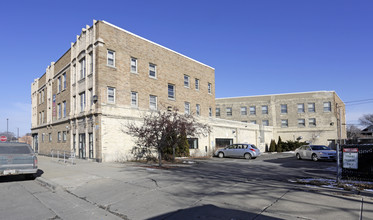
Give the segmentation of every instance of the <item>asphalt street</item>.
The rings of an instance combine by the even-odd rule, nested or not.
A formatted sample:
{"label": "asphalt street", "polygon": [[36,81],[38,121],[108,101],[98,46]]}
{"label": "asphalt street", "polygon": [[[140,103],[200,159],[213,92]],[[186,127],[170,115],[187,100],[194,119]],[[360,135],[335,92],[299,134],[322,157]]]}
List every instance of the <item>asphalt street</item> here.
{"label": "asphalt street", "polygon": [[163,170],[151,165],[131,162],[125,163],[98,163],[81,160],[77,160],[75,165],[54,158],[39,156],[39,177],[34,181],[25,181],[22,177],[0,178],[0,196],[3,198],[0,203],[1,219],[190,219],[357,219],[373,219],[373,198],[370,193],[362,194],[342,190],[295,183],[295,179],[310,177],[335,178],[335,163],[327,161],[296,160],[293,154],[280,153],[282,154],[266,154],[254,160],[224,158],[196,159],[191,162],[174,166],[166,164]]}

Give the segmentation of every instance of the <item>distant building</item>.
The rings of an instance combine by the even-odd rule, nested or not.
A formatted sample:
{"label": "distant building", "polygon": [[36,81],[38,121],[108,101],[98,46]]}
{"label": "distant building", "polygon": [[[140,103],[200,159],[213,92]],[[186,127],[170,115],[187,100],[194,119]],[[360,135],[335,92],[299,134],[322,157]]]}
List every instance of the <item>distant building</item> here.
{"label": "distant building", "polygon": [[136,35],[116,26],[104,21],[94,21],[92,26],[86,26],[67,52],[49,66],[41,77],[34,80],[31,86],[32,112],[32,125],[33,149],[42,154],[49,154],[53,151],[72,151],[76,153],[77,157],[99,161],[115,161],[132,159],[131,150],[134,145],[133,138],[123,132],[125,124],[129,122],[141,122],[143,115],[155,110],[166,110],[168,106],[177,107],[182,113],[194,114],[201,120],[213,126],[213,132],[198,138],[190,137],[190,153],[203,156],[211,155],[215,147],[228,143],[247,142],[255,144],[263,150],[266,143],[269,143],[273,133],[271,127],[261,129],[256,125],[248,125],[244,123],[215,119],[215,70],[211,67]]}
{"label": "distant building", "polygon": [[346,139],[345,114],[345,105],[334,91],[318,91],[312,92],[254,96],[225,98],[216,98],[216,117],[219,118],[238,121],[265,126],[273,126],[274,132],[274,137],[277,141],[279,135],[284,141],[289,140],[296,141],[294,140],[306,141],[313,144],[317,144],[332,145],[337,138]]}
{"label": "distant building", "polygon": [[358,142],[362,144],[364,144],[373,143],[373,125],[372,125],[370,126],[369,126],[362,130],[358,138]]}

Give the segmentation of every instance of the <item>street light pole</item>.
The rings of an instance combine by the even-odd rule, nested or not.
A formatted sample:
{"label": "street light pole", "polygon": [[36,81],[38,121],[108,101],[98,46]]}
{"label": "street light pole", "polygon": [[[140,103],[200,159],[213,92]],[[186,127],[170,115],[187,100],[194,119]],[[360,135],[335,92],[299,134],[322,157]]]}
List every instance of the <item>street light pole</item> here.
{"label": "street light pole", "polygon": [[7,141],[9,141],[9,137],[8,128],[8,121],[9,119],[7,117],[7,134],[6,132],[7,136]]}

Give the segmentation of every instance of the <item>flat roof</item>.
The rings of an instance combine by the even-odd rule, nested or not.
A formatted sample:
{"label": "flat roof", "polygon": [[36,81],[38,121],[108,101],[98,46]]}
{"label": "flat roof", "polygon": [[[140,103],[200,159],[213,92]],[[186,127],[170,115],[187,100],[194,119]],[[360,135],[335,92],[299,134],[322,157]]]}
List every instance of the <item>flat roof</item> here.
{"label": "flat roof", "polygon": [[258,97],[271,96],[288,95],[302,94],[315,93],[335,93],[335,91],[311,91],[307,92],[303,92],[289,93],[272,94],[264,95],[248,96],[242,96],[232,97],[220,98],[216,98],[216,100],[221,99],[230,99],[247,98],[251,98]]}
{"label": "flat roof", "polygon": [[102,22],[115,28],[125,32],[135,37],[139,38],[148,42],[155,45],[172,52],[177,54],[188,59],[205,66],[209,68],[214,69],[214,68],[198,61],[184,55],[168,48],[154,42],[137,35],[124,29],[110,23],[103,20],[102,21]]}

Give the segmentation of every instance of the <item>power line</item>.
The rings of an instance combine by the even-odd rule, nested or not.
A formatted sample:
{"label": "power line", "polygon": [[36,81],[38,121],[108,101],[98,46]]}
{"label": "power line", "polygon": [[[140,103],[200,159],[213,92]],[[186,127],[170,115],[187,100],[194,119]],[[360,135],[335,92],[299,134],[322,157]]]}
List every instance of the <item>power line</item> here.
{"label": "power line", "polygon": [[345,104],[348,103],[362,102],[371,101],[373,101],[373,97],[372,99],[366,99],[360,100],[348,101],[344,102]]}

